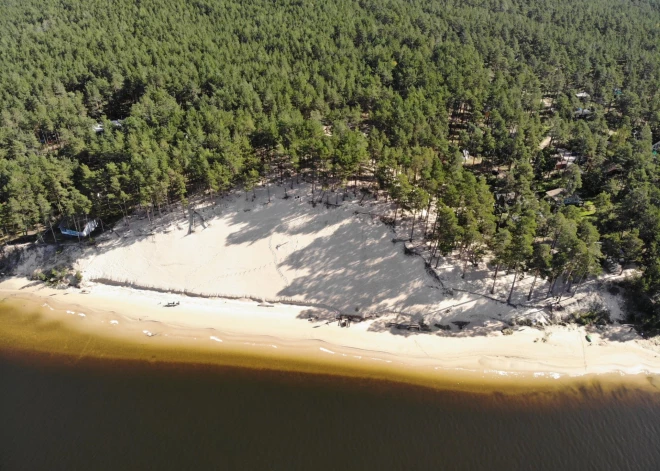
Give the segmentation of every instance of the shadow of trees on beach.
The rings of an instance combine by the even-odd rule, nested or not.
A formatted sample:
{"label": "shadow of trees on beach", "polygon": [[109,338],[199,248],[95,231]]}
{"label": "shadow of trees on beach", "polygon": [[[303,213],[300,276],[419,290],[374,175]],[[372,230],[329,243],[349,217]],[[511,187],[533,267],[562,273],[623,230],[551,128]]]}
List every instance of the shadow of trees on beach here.
{"label": "shadow of trees on beach", "polygon": [[[377,315],[387,312],[395,312],[417,309],[435,301],[441,293],[426,287],[436,283],[425,273],[422,259],[408,258],[402,253],[402,247],[391,244],[391,235],[383,224],[364,221],[362,216],[347,216],[343,214],[339,217],[344,220],[328,235],[315,238],[305,249],[293,251],[282,261],[281,266],[286,272],[295,274],[304,269],[305,274],[295,275],[286,288],[277,293],[284,297],[304,296],[313,301],[331,305],[347,314]],[[330,210],[322,209],[323,213],[311,219],[309,226],[319,226],[320,222],[332,217],[332,212],[342,211],[342,207]]]}
{"label": "shadow of trees on beach", "polygon": [[[417,333],[386,326],[390,323],[429,323],[433,332],[439,330],[433,324],[440,321],[451,326],[453,335],[468,335],[468,331],[488,335],[503,328],[503,322],[497,319],[495,311],[494,327],[482,325],[471,319],[482,315],[473,315],[468,312],[477,300],[471,296],[459,293],[449,298],[435,278],[427,273],[424,260],[420,257],[405,255],[402,244],[391,242],[396,235],[376,215],[368,214],[368,209],[349,203],[337,206],[318,203],[314,208],[310,203],[310,194],[305,194],[298,197],[292,195],[287,214],[269,213],[269,206],[277,204],[277,198],[269,205],[256,206],[250,211],[235,211],[227,223],[238,228],[227,239],[227,245],[252,244],[270,237],[274,240],[272,249],[277,251],[278,267],[286,281],[286,286],[277,293],[279,298],[303,300],[310,303],[334,308],[312,322],[335,322],[337,313],[354,316],[377,317],[370,325],[370,331],[389,331],[395,335],[415,335]],[[298,247],[297,238],[315,234],[310,243]],[[462,330],[451,322],[471,322]],[[450,307],[439,309],[439,303],[451,301]]]}

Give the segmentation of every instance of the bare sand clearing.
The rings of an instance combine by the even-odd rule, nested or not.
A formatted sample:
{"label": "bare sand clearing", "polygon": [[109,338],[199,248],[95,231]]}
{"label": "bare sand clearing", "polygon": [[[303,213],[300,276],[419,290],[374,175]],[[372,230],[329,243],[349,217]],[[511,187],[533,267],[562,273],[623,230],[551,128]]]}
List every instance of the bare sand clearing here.
{"label": "bare sand clearing", "polygon": [[[208,296],[245,297],[275,301],[291,301],[327,308],[337,312],[367,316],[395,316],[397,321],[424,320],[430,324],[457,321],[470,322],[470,329],[491,326],[498,331],[509,318],[524,316],[540,323],[547,319],[545,294],[548,286],[539,279],[532,301],[525,299],[532,281],[532,276],[519,279],[513,300],[518,309],[488,298],[505,300],[513,275],[500,274],[494,296],[490,295],[492,272],[485,264],[470,268],[465,280],[460,278],[461,264],[452,258],[443,259],[436,271],[442,283],[428,273],[421,257],[404,255],[403,243],[392,241],[408,238],[411,225],[410,216],[399,222],[397,234],[380,221],[379,215],[391,211],[391,205],[370,200],[362,205],[331,194],[330,203],[340,202],[340,207],[309,204],[309,186],[289,191],[290,199],[282,199],[283,188],[273,187],[278,193],[268,205],[265,190],[258,191],[256,200],[247,200],[239,193],[213,203],[207,203],[197,210],[207,222],[195,225],[195,232],[189,233],[189,223],[179,211],[160,218],[155,226],[149,226],[147,219],[131,220],[128,227],[121,223],[116,227],[117,235],[106,232],[97,247],[77,256],[76,264],[87,280],[114,280],[140,286],[191,292]],[[562,304],[570,310],[586,304],[594,295],[609,308],[615,319],[622,315],[617,301],[593,289],[597,283],[591,282],[580,288],[580,295],[565,298]],[[34,268],[34,263],[25,262],[22,274],[29,275]],[[422,222],[417,221],[417,234],[421,231]],[[418,243],[416,249],[425,250]]]}
{"label": "bare sand clearing", "polygon": [[[306,198],[273,199],[272,204],[264,205],[263,194],[255,203],[246,201],[240,195],[199,211],[209,218],[210,227],[198,226],[196,233],[188,234],[188,221],[179,221],[147,238],[112,237],[104,242],[98,255],[91,255],[79,262],[86,279],[114,279],[162,288],[185,289],[199,293],[227,296],[246,296],[276,300],[289,299],[312,304],[321,304],[343,312],[370,314],[399,311],[415,313],[426,311],[439,299],[434,280],[425,273],[422,260],[407,260],[402,251],[402,245],[394,246],[391,240],[394,236],[379,220],[367,215],[354,215],[355,211],[368,209],[347,203],[341,207],[311,206]],[[132,224],[132,233],[143,229],[140,224]]]}
{"label": "bare sand clearing", "polygon": [[[362,205],[331,194],[329,201],[341,206],[310,205],[308,187],[297,188],[288,199],[282,199],[283,188],[273,187],[277,194],[268,205],[265,190],[258,191],[255,201],[235,192],[231,197],[197,206],[205,221],[190,232],[188,220],[180,212],[167,214],[151,226],[146,219],[117,224],[116,234],[106,233],[95,247],[53,257],[72,257],[86,280],[112,280],[167,290],[185,290],[200,295],[226,297],[209,299],[153,292],[86,282],[87,295],[75,289],[52,290],[18,277],[1,283],[0,290],[6,296],[35,296],[62,304],[62,310],[74,312],[69,321],[81,326],[93,323],[104,330],[161,343],[163,337],[192,338],[214,349],[232,344],[255,345],[267,355],[285,347],[301,358],[390,366],[435,376],[463,370],[478,375],[520,375],[554,378],[605,373],[660,374],[659,349],[627,326],[615,324],[599,329],[574,326],[515,327],[512,335],[504,336],[501,331],[513,318],[525,318],[537,326],[543,326],[553,314],[547,309],[546,286],[540,281],[532,301],[525,300],[532,277],[523,278],[516,289],[515,308],[504,303],[512,276],[500,276],[494,297],[490,295],[492,276],[486,265],[470,268],[465,280],[460,278],[460,266],[451,258],[443,259],[436,271],[440,281],[426,270],[423,257],[404,255],[403,244],[391,241],[409,232],[411,219],[403,220],[396,234],[377,217],[392,208],[381,202],[369,201]],[[598,301],[608,308],[615,319],[621,315],[617,297],[606,293],[595,280],[581,288],[580,294],[564,299],[565,313]],[[432,327],[430,332],[401,331],[390,325],[423,321]],[[42,259],[37,251],[24,259],[17,273],[28,275]],[[366,316],[366,320],[341,328],[335,320],[336,313]],[[275,305],[243,300],[231,300],[227,297],[248,297]],[[162,307],[168,301],[180,301],[176,308]],[[469,323],[462,329],[454,323]],[[424,245],[412,248],[423,252]]]}

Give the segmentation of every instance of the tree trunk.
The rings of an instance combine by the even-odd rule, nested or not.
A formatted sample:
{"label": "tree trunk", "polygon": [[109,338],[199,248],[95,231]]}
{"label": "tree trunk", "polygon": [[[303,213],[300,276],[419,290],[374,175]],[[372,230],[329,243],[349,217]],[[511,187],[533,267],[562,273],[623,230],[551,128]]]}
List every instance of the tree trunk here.
{"label": "tree trunk", "polygon": [[431,234],[435,234],[436,229],[438,221],[438,218],[436,214],[436,217],[434,221],[434,224],[432,229]]}
{"label": "tree trunk", "polygon": [[59,246],[59,241],[58,241],[52,225],[52,221],[48,220],[48,223],[50,227],[50,230],[53,236],[55,242],[57,246],[58,244]]}
{"label": "tree trunk", "polygon": [[80,235],[80,231],[79,226],[74,216],[74,226],[76,230],[77,234],[77,236],[80,243],[81,240]]}
{"label": "tree trunk", "polygon": [[432,260],[436,255],[439,245],[440,242],[439,239],[436,242],[436,244],[432,252],[431,259]]}
{"label": "tree trunk", "polygon": [[563,291],[560,291],[560,294],[558,298],[557,303],[558,304],[560,303],[563,296]]}
{"label": "tree trunk", "polygon": [[516,270],[514,273],[514,277],[509,294],[507,301],[507,305],[511,303],[512,296],[515,286],[515,285],[517,279],[518,271],[516,268]]}
{"label": "tree trunk", "polygon": [[123,201],[124,205],[124,211],[125,221],[127,226],[130,226],[128,218],[128,210],[126,201],[125,200]]}
{"label": "tree trunk", "polygon": [[573,296],[575,296],[580,286],[586,277],[586,272],[583,272],[579,280],[575,290],[572,295]]}
{"label": "tree trunk", "polygon": [[414,241],[413,240],[414,229],[415,225],[416,211],[414,211],[413,214],[412,226],[410,236],[410,242]]}
{"label": "tree trunk", "polygon": [[565,278],[566,282],[568,286],[566,290],[566,292],[569,292],[572,285],[571,281],[571,277],[573,272],[573,269],[571,269],[568,273],[568,274]]}
{"label": "tree trunk", "polygon": [[496,266],[492,287],[490,291],[491,294],[494,294],[495,289],[495,285],[499,270],[500,266],[499,262]]}
{"label": "tree trunk", "polygon": [[585,279],[586,279],[586,272],[585,272],[580,279],[580,280],[577,285],[575,290],[572,295],[572,296],[576,296],[575,295]]}
{"label": "tree trunk", "polygon": [[551,246],[551,250],[554,250],[555,247],[559,237],[559,233],[557,233],[557,234],[553,240],[553,242]]}
{"label": "tree trunk", "polygon": [[556,277],[554,277],[551,285],[546,295],[546,298],[555,292],[554,291],[555,285],[558,278],[558,276]]}
{"label": "tree trunk", "polygon": [[539,273],[539,271],[537,270],[534,277],[528,296],[528,301],[531,300],[532,295],[535,284]]}
{"label": "tree trunk", "polygon": [[396,222],[398,209],[399,209],[397,204],[397,208],[396,206],[395,211],[393,223],[393,228],[396,229]]}

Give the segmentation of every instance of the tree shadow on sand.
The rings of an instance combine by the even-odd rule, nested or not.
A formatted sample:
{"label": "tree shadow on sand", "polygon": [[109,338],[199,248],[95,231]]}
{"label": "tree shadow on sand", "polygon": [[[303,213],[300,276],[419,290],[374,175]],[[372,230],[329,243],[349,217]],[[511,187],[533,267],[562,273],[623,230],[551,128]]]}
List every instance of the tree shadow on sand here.
{"label": "tree shadow on sand", "polygon": [[[302,249],[293,251],[283,259],[280,265],[285,273],[306,273],[292,276],[287,287],[279,292],[280,297],[305,297],[311,301],[327,304],[335,307],[345,314],[361,313],[371,315],[412,310],[428,309],[429,305],[443,298],[437,290],[426,288],[436,283],[425,273],[423,260],[404,256],[401,246],[392,245],[391,235],[384,224],[354,214],[348,218],[342,215],[339,221],[332,229],[330,234],[318,237]],[[323,220],[331,210],[322,209],[323,213],[312,218],[311,225],[316,225],[314,219]]]}

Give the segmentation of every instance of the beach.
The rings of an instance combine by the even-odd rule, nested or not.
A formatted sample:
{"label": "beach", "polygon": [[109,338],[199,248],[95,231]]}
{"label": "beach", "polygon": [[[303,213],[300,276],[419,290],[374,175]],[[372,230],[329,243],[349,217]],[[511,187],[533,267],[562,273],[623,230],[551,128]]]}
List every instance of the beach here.
{"label": "beach", "polygon": [[[382,201],[362,201],[351,193],[345,202],[341,193],[328,194],[323,204],[312,198],[309,186],[287,191],[287,198],[282,198],[283,188],[259,189],[255,197],[238,193],[197,204],[194,221],[177,210],[162,215],[154,221],[138,216],[120,222],[89,246],[36,247],[22,254],[14,275],[0,283],[0,295],[11,302],[26,302],[46,319],[53,316],[68,329],[165,349],[192,348],[218,355],[209,361],[223,361],[223,354],[250,355],[256,358],[322,365],[327,373],[377,375],[433,384],[452,378],[452,382],[529,378],[539,382],[597,375],[634,375],[641,378],[660,373],[660,345],[646,339],[624,321],[619,297],[606,291],[603,278],[585,283],[578,293],[567,294],[559,311],[551,308],[545,297],[548,283],[538,279],[532,300],[526,300],[533,277],[527,276],[519,282],[511,304],[504,303],[513,274],[499,276],[492,295],[492,270],[485,264],[469,268],[463,279],[460,264],[450,256],[434,262],[432,268],[425,264],[428,248],[423,242],[401,243],[411,229],[411,217],[401,218],[395,232],[381,220],[393,207]],[[54,288],[28,279],[35,270],[67,264],[82,272],[82,287]],[[611,324],[588,327],[557,321],[557,317],[586,308],[595,302],[607,308],[612,320]],[[352,317],[351,325],[341,326],[337,317]],[[278,192],[268,204],[266,191]]]}
{"label": "beach", "polygon": [[[241,357],[250,358],[252,367],[293,369],[330,374],[379,377],[427,385],[498,383],[502,385],[518,382],[544,387],[578,378],[630,375],[625,381],[647,383],[649,376],[660,374],[660,359],[657,352],[635,341],[620,342],[608,341],[604,335],[591,331],[592,342],[586,341],[584,328],[558,326],[544,331],[524,326],[508,337],[502,334],[458,336],[374,329],[374,321],[364,321],[342,328],[335,320],[307,319],[309,307],[288,305],[270,305],[251,301],[195,298],[99,285],[88,287],[84,293],[78,289],[59,290],[36,285],[28,280],[12,279],[0,283],[0,294],[8,304],[39,313],[39,324],[55,322],[58,328],[91,338],[110,339],[149,350],[169,351],[173,354],[161,359],[171,361],[196,361],[185,354],[186,350],[201,352],[205,362],[230,363]],[[37,334],[21,347],[37,351],[43,349],[55,354],[53,342],[40,346]],[[59,352],[78,357],[85,354],[84,350],[64,348]],[[166,307],[167,302],[180,302],[176,307]]]}

